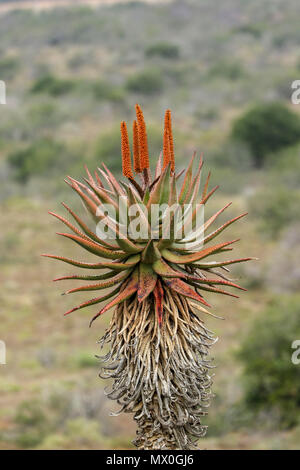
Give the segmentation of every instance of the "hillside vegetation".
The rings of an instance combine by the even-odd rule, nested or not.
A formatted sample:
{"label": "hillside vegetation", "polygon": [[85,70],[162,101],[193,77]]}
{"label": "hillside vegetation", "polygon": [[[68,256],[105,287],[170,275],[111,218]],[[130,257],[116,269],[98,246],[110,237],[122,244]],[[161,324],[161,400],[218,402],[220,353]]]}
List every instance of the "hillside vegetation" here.
{"label": "hillside vegetation", "polygon": [[300,185],[299,106],[291,104],[291,83],[300,77],[299,0],[227,0],[180,0],[152,5],[135,2],[92,9],[85,6],[40,11],[16,10],[0,15],[0,79],[6,82],[7,105],[0,105],[0,257],[1,267],[0,338],[7,344],[7,366],[0,365],[0,449],[69,449],[128,448],[129,439],[134,437],[135,428],[130,416],[110,417],[108,412],[116,406],[105,398],[104,382],[97,377],[99,348],[96,343],[109,321],[109,313],[89,330],[88,323],[92,311],[64,318],[63,314],[75,301],[59,295],[59,287],[50,280],[68,271],[65,267],[39,256],[46,252],[78,257],[78,250],[54,234],[61,227],[47,214],[48,209],[61,213],[60,201],[83,210],[63,181],[66,174],[79,178],[83,175],[85,162],[92,171],[103,161],[115,172],[121,172],[119,122],[124,119],[131,123],[136,101],[142,105],[149,127],[150,151],[154,162],[162,146],[162,125],[165,108],[172,108],[177,168],[184,168],[193,151],[204,152],[206,173],[212,169],[211,185],[221,185],[208,211],[223,207],[228,202],[233,202],[227,213],[228,219],[248,210],[250,215],[229,230],[228,237],[241,238],[236,254],[242,256],[257,256],[260,260],[234,270],[233,276],[249,290],[238,300],[208,297],[216,313],[226,320],[204,319],[220,339],[213,349],[216,364],[215,397],[205,422],[208,426],[207,436],[201,443],[202,448],[299,449],[300,433],[300,365],[291,364],[292,342],[300,338],[299,291],[299,245]]}

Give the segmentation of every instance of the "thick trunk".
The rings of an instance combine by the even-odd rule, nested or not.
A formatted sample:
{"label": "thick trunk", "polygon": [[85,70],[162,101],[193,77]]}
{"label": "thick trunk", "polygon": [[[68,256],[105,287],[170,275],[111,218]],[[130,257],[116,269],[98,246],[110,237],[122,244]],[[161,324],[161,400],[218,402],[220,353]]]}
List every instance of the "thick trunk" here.
{"label": "thick trunk", "polygon": [[135,446],[140,450],[142,449],[147,450],[174,450],[178,449],[176,442],[176,436],[173,430],[169,427],[165,427],[161,425],[154,419],[143,419],[138,422],[137,436],[134,442]]}
{"label": "thick trunk", "polygon": [[211,379],[209,375],[210,362],[207,358],[209,348],[214,341],[212,334],[206,329],[203,323],[193,312],[187,300],[174,292],[166,290],[164,296],[163,322],[161,328],[155,315],[152,301],[148,299],[140,304],[136,298],[128,299],[116,309],[108,329],[100,342],[101,346],[110,342],[110,351],[103,358],[102,377],[115,379],[107,397],[117,400],[121,407],[120,412],[134,413],[134,418],[137,423],[137,435],[134,443],[138,449],[194,449],[198,438],[205,435],[206,427],[201,424],[202,418],[206,414],[211,396]]}

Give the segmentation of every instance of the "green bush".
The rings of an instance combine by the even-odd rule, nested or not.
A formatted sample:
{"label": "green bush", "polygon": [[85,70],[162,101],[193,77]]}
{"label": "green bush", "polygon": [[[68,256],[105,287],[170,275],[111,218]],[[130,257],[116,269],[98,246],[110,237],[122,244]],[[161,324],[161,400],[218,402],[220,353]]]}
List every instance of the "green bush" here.
{"label": "green bush", "polygon": [[48,129],[57,127],[61,122],[63,118],[63,114],[57,106],[55,102],[52,100],[48,102],[39,102],[33,105],[29,110],[28,114],[28,118],[30,122],[33,129],[41,129],[46,128]]}
{"label": "green bush", "polygon": [[91,353],[87,352],[81,352],[77,354],[76,354],[72,361],[75,367],[82,369],[89,368],[98,367],[99,364],[97,359]]}
{"label": "green bush", "polygon": [[241,65],[237,62],[232,62],[220,61],[209,70],[208,74],[212,77],[217,76],[215,77],[220,77],[228,79],[233,81],[237,80],[245,75],[245,73]]}
{"label": "green bush", "polygon": [[300,120],[298,116],[282,104],[273,102],[255,106],[244,114],[233,123],[232,136],[235,140],[243,141],[248,145],[252,155],[254,165],[258,168],[262,167],[264,163],[267,154],[281,150],[283,148],[294,144],[300,140]]}
{"label": "green bush", "polygon": [[15,421],[17,425],[17,436],[16,440],[19,446],[23,448],[32,448],[41,443],[47,433],[49,424],[46,416],[43,410],[42,404],[37,402],[23,401],[17,409],[15,417]]}
{"label": "green bush", "polygon": [[299,220],[300,216],[300,193],[295,191],[293,193],[284,187],[277,184],[274,184],[274,189],[262,190],[250,199],[250,211],[259,221],[261,230],[268,236],[275,239],[279,234],[282,229],[286,228],[288,224]]}
{"label": "green bush", "polygon": [[124,90],[120,87],[115,86],[109,83],[103,81],[99,81],[95,83],[94,83],[92,87],[93,89],[93,93],[96,99],[105,101],[105,100],[113,102],[120,102],[124,101],[125,97],[125,95]]}
{"label": "green bush", "polygon": [[14,176],[17,181],[25,184],[31,176],[44,176],[48,174],[49,170],[53,171],[54,168],[59,168],[62,160],[61,156],[65,154],[65,150],[63,145],[48,138],[43,138],[27,146],[26,148],[15,151],[8,156],[8,163],[13,170]]}
{"label": "green bush", "polygon": [[75,81],[68,79],[62,79],[54,77],[53,75],[48,74],[41,77],[36,80],[31,89],[31,93],[46,93],[52,96],[59,96],[70,92],[75,86]]}
{"label": "green bush", "polygon": [[18,59],[14,57],[4,57],[4,58],[0,60],[0,78],[1,80],[5,80],[12,79],[17,71],[20,65]]}
{"label": "green bush", "polygon": [[108,130],[101,134],[95,145],[95,150],[93,155],[88,162],[88,166],[93,170],[97,169],[103,161],[107,166],[108,164],[111,171],[120,172],[119,162],[121,157],[120,131],[119,127]]}
{"label": "green bush", "polygon": [[243,379],[245,393],[244,398],[245,404],[252,412],[271,417],[283,428],[295,426],[299,422],[300,412],[300,366],[292,363],[291,358],[294,351],[292,344],[296,339],[300,340],[300,308],[299,297],[291,298],[279,298],[274,300],[260,318],[254,322],[239,351],[239,357],[244,366]]}
{"label": "green bush", "polygon": [[[244,144],[240,142],[234,142],[229,140],[223,144],[219,149],[213,150],[209,156],[211,165],[215,165],[219,168],[223,168],[228,169],[228,167],[232,173],[232,167],[237,171],[245,172],[252,168],[252,162],[250,153],[248,147]],[[222,182],[222,189],[223,187],[223,180]],[[235,177],[236,171],[233,176]]]}
{"label": "green bush", "polygon": [[139,93],[147,95],[151,95],[156,94],[162,91],[164,84],[163,79],[161,73],[158,69],[154,69],[150,68],[151,69],[146,69],[136,74],[129,77],[126,84],[127,89],[132,92]]}
{"label": "green bush", "polygon": [[260,38],[264,30],[264,28],[262,25],[258,24],[244,24],[244,25],[234,28],[233,31],[235,33],[247,34],[252,36],[257,39]]}
{"label": "green bush", "polygon": [[163,58],[166,59],[177,59],[179,56],[179,48],[177,45],[166,42],[158,42],[147,47],[145,51],[145,55],[148,57],[158,56]]}
{"label": "green bush", "polygon": [[269,154],[266,159],[267,181],[267,186],[276,186],[280,185],[285,186],[291,190],[299,188],[300,160],[300,145],[299,144],[287,148],[275,154]]}

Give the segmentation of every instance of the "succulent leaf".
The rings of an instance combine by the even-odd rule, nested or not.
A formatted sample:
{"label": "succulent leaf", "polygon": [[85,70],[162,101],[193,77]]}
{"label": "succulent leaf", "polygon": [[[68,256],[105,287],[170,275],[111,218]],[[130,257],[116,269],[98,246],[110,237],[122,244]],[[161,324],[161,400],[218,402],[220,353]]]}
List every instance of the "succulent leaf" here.
{"label": "succulent leaf", "polygon": [[139,271],[135,270],[132,275],[131,279],[125,284],[122,291],[110,302],[97,313],[92,319],[90,323],[90,327],[92,324],[95,320],[97,318],[113,307],[123,302],[136,292],[137,292],[138,288],[138,272]]}
{"label": "succulent leaf", "polygon": [[95,284],[87,285],[82,286],[71,289],[65,292],[65,294],[70,294],[70,293],[86,291],[95,290],[100,290],[108,288],[120,283],[121,282],[125,279],[127,278],[130,273],[130,270],[123,272],[115,277],[108,281],[103,282]]}
{"label": "succulent leaf", "polygon": [[184,282],[180,279],[170,279],[164,278],[164,283],[170,288],[174,290],[185,297],[187,297],[198,301],[209,307],[211,306],[197,293],[197,292]]}
{"label": "succulent leaf", "polygon": [[151,266],[152,265],[141,263],[139,267],[139,278],[138,289],[137,294],[139,302],[143,301],[148,297],[155,287],[157,280],[157,275]]}

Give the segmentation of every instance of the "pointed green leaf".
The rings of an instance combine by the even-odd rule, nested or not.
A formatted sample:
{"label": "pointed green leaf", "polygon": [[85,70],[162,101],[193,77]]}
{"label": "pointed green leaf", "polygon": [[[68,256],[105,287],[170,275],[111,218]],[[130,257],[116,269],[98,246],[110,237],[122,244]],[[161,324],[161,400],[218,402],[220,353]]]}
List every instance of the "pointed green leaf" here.
{"label": "pointed green leaf", "polygon": [[150,265],[141,263],[139,266],[139,280],[138,289],[137,293],[139,302],[141,302],[146,299],[153,290],[156,284],[157,278],[157,276]]}
{"label": "pointed green leaf", "polygon": [[232,241],[223,243],[210,247],[204,249],[198,252],[185,255],[177,254],[167,249],[162,250],[162,256],[167,260],[173,263],[178,264],[188,264],[193,263],[208,256],[213,253],[217,252],[238,240],[234,240]]}
{"label": "pointed green leaf", "polygon": [[115,189],[117,194],[121,195],[125,195],[125,193],[123,189],[118,182],[112,173],[103,162],[102,164],[111,182]]}
{"label": "pointed green leaf", "polygon": [[157,161],[156,167],[155,170],[155,179],[159,177],[161,175],[162,169],[162,152],[160,152],[159,157]]}
{"label": "pointed green leaf", "polygon": [[171,165],[167,165],[165,169],[163,171],[159,179],[153,188],[150,194],[150,197],[146,207],[149,212],[149,218],[150,216],[150,209],[152,204],[158,204],[160,203],[161,193],[162,189],[165,184],[166,176],[167,178],[167,173]]}
{"label": "pointed green leaf", "polygon": [[182,204],[183,204],[190,188],[192,179],[192,176],[193,162],[196,154],[194,153],[191,159],[186,172],[184,179],[179,197],[179,203]]}
{"label": "pointed green leaf", "polygon": [[69,212],[76,221],[86,235],[93,240],[98,243],[99,243],[108,248],[115,249],[119,248],[118,247],[117,245],[113,245],[104,240],[99,239],[95,233],[91,230],[89,228],[77,215],[77,214],[73,211],[64,203],[62,203],[63,207]]}
{"label": "pointed green leaf", "polygon": [[96,290],[100,290],[108,288],[120,283],[122,281],[127,278],[131,271],[129,270],[128,270],[123,273],[119,274],[113,278],[107,281],[102,282],[95,284],[86,285],[71,289],[65,292],[65,294],[69,294],[71,293],[87,291]]}
{"label": "pointed green leaf", "polygon": [[151,239],[147,244],[142,254],[141,259],[144,263],[148,264],[152,264],[157,260],[161,258],[161,254],[157,248],[157,242],[155,242]]}
{"label": "pointed green leaf", "polygon": [[215,192],[219,187],[219,185],[215,186],[204,198],[202,198],[201,202],[202,204],[206,204],[206,203],[208,200]]}
{"label": "pointed green leaf", "polygon": [[52,281],[71,280],[91,280],[95,281],[98,280],[102,280],[109,279],[115,276],[117,271],[112,271],[99,275],[85,275],[87,276],[81,275],[69,275],[57,278]]}
{"label": "pointed green leaf", "polygon": [[87,240],[91,240],[91,239],[79,230],[65,218],[51,211],[48,211],[48,213],[56,218],[62,222],[76,234],[81,237]]}
{"label": "pointed green leaf", "polygon": [[187,284],[180,279],[164,279],[164,283],[170,288],[174,290],[185,297],[190,298],[196,300],[205,305],[209,307],[211,306],[196,292]]}
{"label": "pointed green leaf", "polygon": [[178,277],[179,278],[184,278],[186,277],[184,273],[179,272],[175,270],[167,263],[162,259],[158,259],[153,265],[153,268],[155,272],[159,275],[163,277],[174,278]]}
{"label": "pointed green leaf", "polygon": [[201,269],[207,269],[221,267],[233,264],[244,262],[252,260],[256,260],[259,258],[249,257],[248,258],[244,258],[231,260],[223,261],[215,261],[203,263],[193,263],[192,265]]}
{"label": "pointed green leaf", "polygon": [[247,213],[244,213],[228,221],[214,231],[209,235],[205,237],[203,242],[204,244],[212,240],[222,232],[230,225],[243,217],[247,215]]}
{"label": "pointed green leaf", "polygon": [[89,241],[85,239],[75,235],[64,233],[58,233],[58,235],[60,235],[70,239],[84,248],[88,251],[98,256],[109,259],[119,259],[128,256],[127,254],[121,251],[113,251],[105,248],[94,242]]}
{"label": "pointed green leaf", "polygon": [[230,281],[217,279],[213,279],[201,278],[194,276],[192,276],[188,275],[187,278],[197,283],[201,284],[218,285],[222,285],[236,288],[241,290],[245,291],[248,290]]}
{"label": "pointed green leaf", "polygon": [[119,262],[107,262],[93,263],[89,263],[78,261],[55,255],[47,254],[42,254],[42,256],[62,261],[68,264],[78,267],[88,269],[105,269],[109,268],[114,270],[119,271],[125,270],[136,265],[140,261],[141,257],[140,255],[135,255],[128,258],[127,261]]}
{"label": "pointed green leaf", "polygon": [[90,323],[90,327],[94,321],[101,315],[103,314],[111,308],[119,304],[127,299],[137,291],[138,287],[138,270],[135,270],[135,271],[131,277],[130,277],[129,281],[125,282],[124,287],[119,294],[93,317]]}
{"label": "pointed green leaf", "polygon": [[105,295],[88,300],[73,308],[66,312],[64,315],[65,316],[73,312],[78,310],[104,301],[110,299],[110,298],[118,293],[120,289],[118,286],[117,288]]}
{"label": "pointed green leaf", "polygon": [[66,180],[65,180],[71,187],[80,197],[82,199],[83,203],[87,210],[92,216],[94,220],[94,221],[98,222],[99,220],[99,216],[98,218],[96,214],[97,212],[97,206],[94,201],[93,201],[80,189],[78,185],[73,182],[71,183]]}
{"label": "pointed green leaf", "polygon": [[195,287],[198,289],[206,291],[220,294],[230,296],[236,298],[240,298],[236,295],[231,293],[217,288],[212,286],[206,285],[205,286],[203,285],[200,286],[194,283],[193,281],[187,280],[186,282]]}

